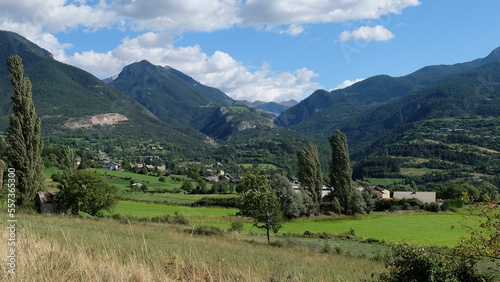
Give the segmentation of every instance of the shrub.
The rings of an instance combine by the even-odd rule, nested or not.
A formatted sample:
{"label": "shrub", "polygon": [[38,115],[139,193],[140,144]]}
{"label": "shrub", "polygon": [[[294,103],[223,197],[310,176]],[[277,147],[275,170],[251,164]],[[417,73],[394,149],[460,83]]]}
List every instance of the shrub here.
{"label": "shrub", "polygon": [[[217,227],[211,226],[197,226],[199,227],[195,227],[192,231],[193,234],[205,236],[222,236],[224,235],[224,231]],[[186,232],[189,232],[191,230],[186,230]]]}
{"label": "shrub", "polygon": [[475,267],[476,261],[472,257],[467,258],[459,256],[454,256],[446,251],[432,248],[427,249],[411,247],[407,245],[398,245],[392,248],[392,258],[385,264],[390,273],[382,274],[379,281],[388,282],[393,282],[406,281],[410,282],[431,281],[465,281],[469,282],[480,281],[485,281],[483,276],[479,275]]}
{"label": "shrub", "polygon": [[172,221],[173,223],[183,225],[189,225],[189,219],[185,216],[182,215],[177,212],[175,212],[174,215],[174,217]]}
{"label": "shrub", "polygon": [[244,225],[244,223],[242,219],[240,218],[238,218],[231,222],[231,226],[230,230],[233,231],[241,231]]}

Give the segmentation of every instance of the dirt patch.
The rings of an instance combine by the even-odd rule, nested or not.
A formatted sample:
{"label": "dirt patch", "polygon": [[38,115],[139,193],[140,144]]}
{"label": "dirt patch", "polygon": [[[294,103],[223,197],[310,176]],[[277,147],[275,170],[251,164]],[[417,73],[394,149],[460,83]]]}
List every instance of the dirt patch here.
{"label": "dirt patch", "polygon": [[89,117],[86,117],[78,119],[71,120],[65,123],[64,126],[74,129],[79,128],[90,128],[95,125],[113,125],[123,121],[127,121],[128,119],[127,117],[121,114],[115,113],[108,113],[106,114],[100,114]]}

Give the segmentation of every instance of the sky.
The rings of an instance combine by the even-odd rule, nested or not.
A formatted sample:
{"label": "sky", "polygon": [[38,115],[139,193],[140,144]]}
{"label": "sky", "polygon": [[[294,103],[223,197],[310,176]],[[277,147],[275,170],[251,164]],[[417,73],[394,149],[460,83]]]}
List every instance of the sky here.
{"label": "sky", "polygon": [[51,52],[56,60],[79,67],[103,79],[120,73],[124,66],[145,59],[156,65],[173,67],[206,85],[219,88],[234,99],[253,101],[257,100],[278,102],[293,99],[300,101],[319,89],[331,90],[346,87],[358,81],[379,74],[402,76],[428,65],[460,63],[487,56],[493,49],[500,47],[500,0],[467,1],[463,0],[151,0],[1,0],[0,5],[0,29],[16,32]]}

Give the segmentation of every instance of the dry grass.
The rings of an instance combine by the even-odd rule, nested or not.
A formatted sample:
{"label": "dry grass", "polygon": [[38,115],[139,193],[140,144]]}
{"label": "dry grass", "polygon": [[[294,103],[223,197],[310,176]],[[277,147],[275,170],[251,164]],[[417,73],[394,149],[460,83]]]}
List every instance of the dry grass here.
{"label": "dry grass", "polygon": [[[99,220],[84,219],[67,217],[19,214],[17,234],[17,274],[3,277],[8,281],[171,281],[175,280],[188,281],[358,281],[371,278],[371,273],[378,272],[383,268],[381,263],[362,258],[320,253],[304,247],[285,246],[280,248],[249,241],[233,232],[222,237],[197,236],[187,233],[182,226],[144,222],[119,222],[107,219]],[[0,245],[0,252],[6,255],[8,246],[4,243]],[[7,265],[3,262],[0,267],[3,276],[7,271]],[[2,232],[2,243],[6,241],[8,234]]]}

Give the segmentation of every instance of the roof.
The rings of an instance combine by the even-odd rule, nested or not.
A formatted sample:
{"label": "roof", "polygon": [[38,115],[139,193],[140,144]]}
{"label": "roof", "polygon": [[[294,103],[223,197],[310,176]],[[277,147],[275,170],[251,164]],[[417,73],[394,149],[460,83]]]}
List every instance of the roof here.
{"label": "roof", "polygon": [[52,193],[53,192],[38,192],[37,195],[40,200],[41,204],[44,204],[52,202],[54,198],[57,194],[56,192]]}
{"label": "roof", "polygon": [[425,203],[436,202],[436,192],[421,192],[401,191],[395,191],[393,197],[394,199],[415,198]]}

